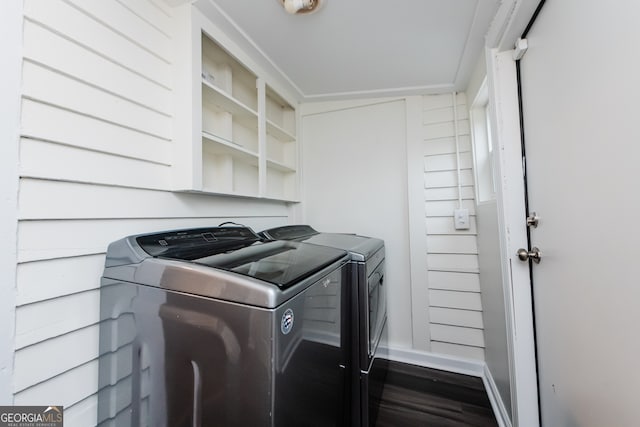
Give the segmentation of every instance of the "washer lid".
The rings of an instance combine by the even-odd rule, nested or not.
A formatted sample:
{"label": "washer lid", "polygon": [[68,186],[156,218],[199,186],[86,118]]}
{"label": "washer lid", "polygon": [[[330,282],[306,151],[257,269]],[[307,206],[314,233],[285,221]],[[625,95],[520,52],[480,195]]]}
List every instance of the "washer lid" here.
{"label": "washer lid", "polygon": [[290,226],[284,226],[262,231],[260,234],[266,238],[284,240],[291,240],[336,248],[348,251],[354,261],[366,261],[377,252],[384,247],[384,241],[380,239],[353,234],[335,233],[328,233],[318,232],[308,225],[294,225]]}
{"label": "washer lid", "polygon": [[272,241],[270,242],[258,243],[226,253],[222,253],[193,260],[192,262],[262,280],[276,285],[281,289],[285,289],[312,275],[348,254],[344,251],[333,248],[288,241]]}
{"label": "washer lid", "polygon": [[262,236],[268,239],[277,240],[298,240],[318,234],[318,232],[309,225],[288,225],[265,230],[259,233]]}

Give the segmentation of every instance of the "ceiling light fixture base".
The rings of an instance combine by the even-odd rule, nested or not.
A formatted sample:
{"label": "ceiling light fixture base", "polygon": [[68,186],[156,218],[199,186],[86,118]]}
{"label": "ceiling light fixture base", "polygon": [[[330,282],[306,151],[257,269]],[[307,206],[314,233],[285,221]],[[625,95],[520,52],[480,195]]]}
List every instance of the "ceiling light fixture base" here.
{"label": "ceiling light fixture base", "polygon": [[317,11],[320,7],[322,0],[277,0],[283,7],[287,13],[295,15],[304,14],[309,14]]}

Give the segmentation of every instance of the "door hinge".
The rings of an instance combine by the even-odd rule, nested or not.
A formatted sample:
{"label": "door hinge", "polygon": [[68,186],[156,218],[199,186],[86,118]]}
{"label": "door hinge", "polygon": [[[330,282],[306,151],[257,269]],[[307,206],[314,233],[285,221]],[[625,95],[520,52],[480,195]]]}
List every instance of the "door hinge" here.
{"label": "door hinge", "polygon": [[518,39],[515,44],[514,48],[513,57],[514,60],[519,60],[523,57],[526,52],[528,48],[528,44],[527,39],[523,39],[519,38]]}

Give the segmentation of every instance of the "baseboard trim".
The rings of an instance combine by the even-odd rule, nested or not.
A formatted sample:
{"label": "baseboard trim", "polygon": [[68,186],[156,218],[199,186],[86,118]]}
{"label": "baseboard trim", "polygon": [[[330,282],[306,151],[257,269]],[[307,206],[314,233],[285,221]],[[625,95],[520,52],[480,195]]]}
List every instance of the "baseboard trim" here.
{"label": "baseboard trim", "polygon": [[433,353],[410,349],[389,348],[380,346],[379,351],[380,356],[394,361],[411,364],[418,366],[448,371],[450,372],[479,377],[484,377],[485,363],[481,361],[440,354]]}
{"label": "baseboard trim", "polygon": [[484,361],[469,359],[446,355],[427,352],[411,349],[405,349],[391,348],[379,346],[379,356],[393,361],[410,364],[418,366],[478,377],[482,379],[488,397],[499,427],[513,427],[508,412],[501,398],[494,380],[489,369]]}
{"label": "baseboard trim", "polygon": [[485,363],[482,377],[484,385],[499,427],[512,427],[511,419],[502,399],[500,396],[497,386],[487,365]]}

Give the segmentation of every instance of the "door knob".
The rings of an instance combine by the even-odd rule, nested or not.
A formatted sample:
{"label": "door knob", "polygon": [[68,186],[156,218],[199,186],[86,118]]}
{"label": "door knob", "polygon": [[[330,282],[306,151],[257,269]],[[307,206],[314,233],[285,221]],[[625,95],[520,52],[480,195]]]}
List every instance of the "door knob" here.
{"label": "door knob", "polygon": [[530,252],[523,248],[518,249],[517,253],[518,257],[521,261],[526,261],[530,259],[537,264],[540,263],[542,255],[540,250],[536,247],[533,247]]}

